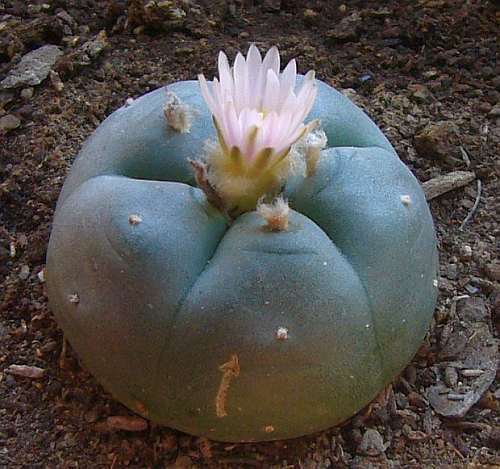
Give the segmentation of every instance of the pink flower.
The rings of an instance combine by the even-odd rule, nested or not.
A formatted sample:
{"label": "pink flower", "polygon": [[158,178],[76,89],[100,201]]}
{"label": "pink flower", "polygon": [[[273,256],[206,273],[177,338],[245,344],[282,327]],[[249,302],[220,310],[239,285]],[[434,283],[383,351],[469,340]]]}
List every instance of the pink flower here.
{"label": "pink flower", "polygon": [[218,60],[219,80],[215,77],[210,90],[208,83],[203,75],[198,76],[202,94],[214,118],[214,122],[217,129],[219,143],[223,153],[235,163],[244,163],[245,167],[257,165],[261,167],[269,167],[282,161],[288,154],[292,145],[307,131],[304,120],[312,108],[316,95],[316,89],[313,71],[308,72],[300,89],[295,94],[296,74],[296,62],[292,59],[280,74],[280,59],[278,49],[274,46],[268,51],[263,61],[258,48],[253,45],[249,49],[246,60],[240,52],[235,59],[234,66],[230,68],[226,55],[220,51]]}

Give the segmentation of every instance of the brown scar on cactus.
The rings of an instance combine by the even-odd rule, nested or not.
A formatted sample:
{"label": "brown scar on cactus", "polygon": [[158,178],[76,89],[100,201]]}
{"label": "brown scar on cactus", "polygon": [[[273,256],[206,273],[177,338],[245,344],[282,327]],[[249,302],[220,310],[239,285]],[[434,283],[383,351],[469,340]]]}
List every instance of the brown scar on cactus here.
{"label": "brown scar on cactus", "polygon": [[270,203],[264,203],[262,199],[259,202],[256,209],[257,212],[266,222],[265,228],[271,231],[277,232],[278,231],[287,231],[289,222],[289,215],[290,209],[287,201],[281,196],[279,196]]}
{"label": "brown scar on cactus", "polygon": [[232,354],[229,361],[219,366],[219,370],[223,373],[216,397],[215,401],[216,415],[220,418],[227,416],[226,405],[227,395],[232,379],[238,377],[240,372],[239,360],[237,354]]}
{"label": "brown scar on cactus", "polygon": [[59,366],[62,370],[67,368],[67,356],[68,342],[64,334],[63,335],[62,346],[61,351],[59,357]]}
{"label": "brown scar on cactus", "polygon": [[144,403],[140,402],[141,401],[136,401],[134,404],[135,410],[140,414],[143,416],[147,417],[149,413]]}
{"label": "brown scar on cactus", "polygon": [[199,188],[203,191],[209,203],[210,203],[220,210],[222,213],[228,217],[227,210],[225,204],[223,200],[210,182],[208,178],[208,170],[207,165],[204,161],[198,160],[188,159],[188,163],[191,165],[195,178],[196,183]]}
{"label": "brown scar on cactus", "polygon": [[163,108],[164,115],[169,126],[179,133],[189,133],[194,119],[197,115],[197,111],[193,107],[186,104],[174,93],[170,91],[167,91],[166,96],[166,101]]}

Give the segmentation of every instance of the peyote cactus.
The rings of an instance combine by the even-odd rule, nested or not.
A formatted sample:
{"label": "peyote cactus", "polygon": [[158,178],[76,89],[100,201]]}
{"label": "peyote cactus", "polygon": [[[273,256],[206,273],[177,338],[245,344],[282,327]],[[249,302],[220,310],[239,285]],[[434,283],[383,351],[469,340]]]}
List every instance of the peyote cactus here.
{"label": "peyote cactus", "polygon": [[[437,252],[432,220],[420,186],[375,124],[347,98],[309,74],[302,81],[302,94],[294,95],[295,63],[279,76],[279,57],[273,48],[263,61],[253,47],[245,61],[240,55],[233,70],[220,57],[220,84],[212,88],[200,77],[205,103],[197,81],[179,82],[149,93],[110,115],[85,144],[65,184],[58,203],[47,259],[47,284],[50,303],[65,334],[88,368],[115,397],[146,418],[194,434],[225,441],[250,441],[289,438],[321,430],[347,419],[374,398],[408,364],[425,334],[435,306],[437,290]],[[243,107],[233,93],[253,82],[253,97]],[[204,161],[198,160],[206,139],[214,140]],[[304,172],[295,168],[294,152],[306,159]],[[302,123],[310,109],[309,124]]]}

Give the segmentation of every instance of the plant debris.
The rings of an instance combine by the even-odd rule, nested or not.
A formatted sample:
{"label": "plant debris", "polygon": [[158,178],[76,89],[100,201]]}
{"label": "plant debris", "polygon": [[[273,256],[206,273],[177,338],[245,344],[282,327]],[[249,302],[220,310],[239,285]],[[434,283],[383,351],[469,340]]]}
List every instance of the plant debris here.
{"label": "plant debris", "polygon": [[147,421],[142,418],[135,416],[109,416],[106,420],[106,425],[109,429],[116,430],[124,430],[130,432],[140,432],[145,431],[148,427]]}
{"label": "plant debris", "polygon": [[423,183],[422,186],[427,200],[431,200],[448,192],[462,187],[468,184],[476,178],[475,173],[468,171],[456,171],[444,175],[438,176],[430,180]]}
{"label": "plant debris", "polygon": [[427,392],[429,401],[437,413],[446,417],[464,417],[474,404],[478,402],[494,381],[500,361],[498,350],[499,341],[494,338],[489,325],[491,320],[484,304],[471,299],[467,298],[460,301],[456,309],[456,316],[441,333],[441,351],[439,356],[446,364],[445,370],[454,369],[454,379],[448,378],[440,383],[439,360],[436,365],[437,369],[438,383],[430,387]]}
{"label": "plant debris", "polygon": [[45,370],[41,368],[35,366],[21,365],[13,364],[6,368],[6,371],[10,374],[15,376],[33,379],[39,379],[43,378],[45,374]]}

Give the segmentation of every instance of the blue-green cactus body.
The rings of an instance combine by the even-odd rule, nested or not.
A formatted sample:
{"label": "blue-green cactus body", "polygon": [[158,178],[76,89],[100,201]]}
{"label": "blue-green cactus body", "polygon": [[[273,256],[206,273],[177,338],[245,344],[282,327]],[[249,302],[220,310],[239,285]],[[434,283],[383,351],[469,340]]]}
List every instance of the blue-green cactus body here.
{"label": "blue-green cactus body", "polygon": [[[252,441],[294,437],[336,425],[363,407],[397,375],[413,356],[427,329],[435,305],[437,257],[432,220],[421,189],[378,128],[359,108],[322,82],[311,118],[319,117],[329,140],[314,177],[292,177],[284,189],[292,208],[288,231],[270,233],[254,211],[240,216],[230,225],[194,185],[187,159],[199,156],[206,138],[215,138],[210,116],[194,82],[181,82],[167,87],[199,111],[190,133],[180,134],[167,127],[162,110],[166,89],[157,90],[114,112],[85,144],[65,185],[58,204],[47,260],[47,283],[50,302],[60,324],[85,365],[116,398],[152,420],[191,433],[225,441]],[[225,366],[236,358],[238,367],[230,372]]]}

